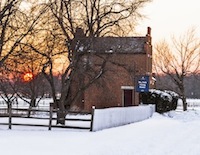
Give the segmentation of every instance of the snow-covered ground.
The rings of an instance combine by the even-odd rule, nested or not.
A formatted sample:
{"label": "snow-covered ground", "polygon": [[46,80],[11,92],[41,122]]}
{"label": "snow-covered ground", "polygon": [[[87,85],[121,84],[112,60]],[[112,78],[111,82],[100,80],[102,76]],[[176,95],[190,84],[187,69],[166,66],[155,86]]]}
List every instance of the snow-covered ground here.
{"label": "snow-covered ground", "polygon": [[4,127],[0,125],[0,154],[13,155],[85,155],[200,155],[200,107],[191,107],[187,112],[179,111],[172,111],[161,115],[155,112],[152,117],[144,121],[123,126],[104,130],[96,132],[82,131],[77,130],[55,129],[49,131],[45,128],[29,127],[25,128],[23,127],[13,128],[13,130],[8,130]]}
{"label": "snow-covered ground", "polygon": [[140,122],[120,127],[108,129],[97,132],[93,132],[73,130],[65,130],[67,129],[59,130],[55,129],[52,131],[47,131],[46,129],[29,127],[30,128],[21,128],[10,130],[0,127],[0,154],[13,155],[56,155],[54,154],[65,155],[67,154],[72,155],[200,155],[200,108],[195,110],[189,110],[186,112],[180,112],[172,111],[163,115],[156,113],[154,113],[153,117],[147,120]]}

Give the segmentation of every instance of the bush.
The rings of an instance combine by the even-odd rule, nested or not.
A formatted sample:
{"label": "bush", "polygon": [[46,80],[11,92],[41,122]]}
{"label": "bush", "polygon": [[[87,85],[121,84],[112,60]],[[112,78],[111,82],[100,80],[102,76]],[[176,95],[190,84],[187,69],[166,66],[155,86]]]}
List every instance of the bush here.
{"label": "bush", "polygon": [[141,100],[143,104],[155,104],[156,106],[156,112],[162,113],[173,110],[176,110],[177,106],[177,103],[179,96],[178,94],[172,91],[166,90],[163,91],[154,89],[150,89],[149,92],[141,93]]}

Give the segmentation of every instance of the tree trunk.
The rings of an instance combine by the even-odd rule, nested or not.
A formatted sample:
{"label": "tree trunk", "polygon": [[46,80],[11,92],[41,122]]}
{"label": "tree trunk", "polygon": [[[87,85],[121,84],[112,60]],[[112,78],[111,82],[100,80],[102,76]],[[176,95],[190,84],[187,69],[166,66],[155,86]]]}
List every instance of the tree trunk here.
{"label": "tree trunk", "polygon": [[64,111],[63,113],[63,111],[59,109],[57,112],[57,124],[60,124],[65,125],[65,117],[66,115]]}
{"label": "tree trunk", "polygon": [[66,114],[64,105],[64,101],[61,96],[61,99],[58,101],[57,106],[58,104],[57,118],[57,124],[60,124],[65,125],[65,118]]}
{"label": "tree trunk", "polygon": [[68,80],[62,80],[61,96],[57,104],[58,105],[58,109],[59,109],[57,113],[57,124],[63,124],[63,125],[65,124],[66,108],[65,109],[66,105],[66,102],[67,96],[69,92],[70,81]]}
{"label": "tree trunk", "polygon": [[31,101],[30,106],[32,107],[36,107],[36,98],[35,97],[31,97]]}
{"label": "tree trunk", "polygon": [[186,97],[184,97],[182,98],[183,106],[183,111],[187,111],[187,106]]}
{"label": "tree trunk", "polygon": [[185,91],[184,82],[184,78],[182,75],[182,79],[180,81],[179,90],[180,88],[181,97],[183,104],[183,111],[187,111],[187,105]]}
{"label": "tree trunk", "polygon": [[10,109],[12,105],[10,101],[8,101],[7,104],[7,112],[9,115]]}

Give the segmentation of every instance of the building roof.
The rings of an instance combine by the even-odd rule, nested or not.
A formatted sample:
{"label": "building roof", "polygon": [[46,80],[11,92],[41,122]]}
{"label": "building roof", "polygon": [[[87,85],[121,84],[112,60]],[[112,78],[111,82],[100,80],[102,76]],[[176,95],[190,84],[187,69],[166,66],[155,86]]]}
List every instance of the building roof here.
{"label": "building roof", "polygon": [[96,39],[92,42],[91,47],[90,49],[94,52],[103,53],[145,53],[144,48],[144,46],[146,42],[146,37],[101,37],[99,38],[94,38]]}
{"label": "building roof", "polygon": [[140,53],[146,53],[145,49],[145,45],[147,44],[151,45],[151,28],[148,27],[146,36],[136,37],[100,37],[94,38],[84,37],[83,32],[81,33],[82,35],[79,34],[78,33],[76,38],[78,47],[77,47],[79,52],[87,52],[106,53],[135,53],[133,54]]}

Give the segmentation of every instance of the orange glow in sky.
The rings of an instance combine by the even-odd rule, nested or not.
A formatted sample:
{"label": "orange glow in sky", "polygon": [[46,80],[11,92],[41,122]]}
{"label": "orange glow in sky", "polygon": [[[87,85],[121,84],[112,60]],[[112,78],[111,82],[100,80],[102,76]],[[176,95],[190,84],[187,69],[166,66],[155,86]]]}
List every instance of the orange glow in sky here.
{"label": "orange glow in sky", "polygon": [[23,81],[28,82],[32,80],[33,80],[33,74],[29,72],[30,73],[25,73],[23,76]]}

